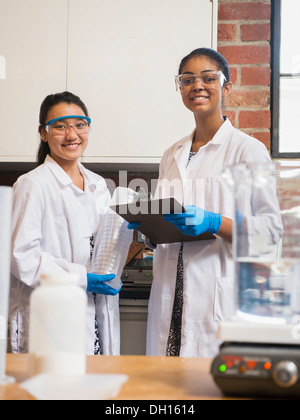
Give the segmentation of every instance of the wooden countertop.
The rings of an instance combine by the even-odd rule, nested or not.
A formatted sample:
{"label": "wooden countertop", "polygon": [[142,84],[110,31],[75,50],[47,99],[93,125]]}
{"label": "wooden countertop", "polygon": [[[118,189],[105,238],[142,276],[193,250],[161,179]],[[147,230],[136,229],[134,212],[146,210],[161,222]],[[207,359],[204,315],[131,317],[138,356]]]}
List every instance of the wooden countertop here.
{"label": "wooden countertop", "polygon": [[[171,358],[161,357],[130,356],[89,356],[87,359],[87,373],[112,373],[125,374],[129,376],[129,380],[123,387],[117,399],[122,400],[204,400],[214,400],[223,398],[221,392],[214,383],[210,373],[211,359],[205,359]],[[17,385],[28,378],[28,366],[29,358],[27,354],[17,355],[7,354],[7,374],[16,378],[17,383],[6,387],[0,386],[0,400],[31,400],[34,399]]]}

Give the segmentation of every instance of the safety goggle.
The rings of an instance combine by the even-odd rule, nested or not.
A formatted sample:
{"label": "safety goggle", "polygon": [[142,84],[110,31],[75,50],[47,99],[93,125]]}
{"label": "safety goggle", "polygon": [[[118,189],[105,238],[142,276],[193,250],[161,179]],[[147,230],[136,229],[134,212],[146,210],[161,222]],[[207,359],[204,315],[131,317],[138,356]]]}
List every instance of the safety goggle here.
{"label": "safety goggle", "polygon": [[219,86],[223,86],[225,82],[227,82],[226,78],[221,71],[205,71],[198,75],[194,74],[184,74],[176,76],[175,75],[176,89],[182,91],[191,89],[195,85],[197,81],[200,81],[204,87],[209,88],[216,88]]}
{"label": "safety goggle", "polygon": [[[86,134],[90,129],[91,120],[89,117],[76,115],[69,115],[53,119],[47,122],[44,127],[46,131],[50,134],[57,135],[66,135],[69,131],[71,127],[74,129],[77,134]],[[64,121],[68,119],[78,119],[74,124],[68,124]]]}

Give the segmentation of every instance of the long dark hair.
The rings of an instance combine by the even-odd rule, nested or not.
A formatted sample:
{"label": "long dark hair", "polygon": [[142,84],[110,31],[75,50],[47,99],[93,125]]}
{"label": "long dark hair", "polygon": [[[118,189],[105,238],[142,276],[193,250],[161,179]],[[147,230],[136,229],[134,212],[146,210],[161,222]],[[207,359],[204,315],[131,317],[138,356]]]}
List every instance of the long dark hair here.
{"label": "long dark hair", "polygon": [[[50,95],[45,98],[41,105],[39,119],[39,132],[41,133],[42,128],[44,127],[47,122],[47,115],[51,108],[61,103],[73,104],[77,105],[82,109],[85,114],[85,116],[89,117],[87,108],[86,106],[79,97],[67,91],[64,92]],[[41,139],[37,155],[37,162],[38,166],[44,163],[46,156],[50,153],[50,149],[48,143],[43,141],[41,137]]]}

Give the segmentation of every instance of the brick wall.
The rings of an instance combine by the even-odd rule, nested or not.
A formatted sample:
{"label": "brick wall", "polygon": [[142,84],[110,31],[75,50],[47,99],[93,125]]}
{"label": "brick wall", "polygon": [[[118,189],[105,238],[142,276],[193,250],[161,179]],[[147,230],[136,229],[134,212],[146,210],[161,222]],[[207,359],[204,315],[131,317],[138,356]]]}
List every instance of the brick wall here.
{"label": "brick wall", "polygon": [[234,87],[232,92],[226,103],[226,114],[235,126],[260,140],[270,149],[270,129],[271,125],[270,104],[270,62],[271,58],[270,39],[271,0],[219,0],[218,45],[218,51],[225,56],[230,65],[232,80]]}

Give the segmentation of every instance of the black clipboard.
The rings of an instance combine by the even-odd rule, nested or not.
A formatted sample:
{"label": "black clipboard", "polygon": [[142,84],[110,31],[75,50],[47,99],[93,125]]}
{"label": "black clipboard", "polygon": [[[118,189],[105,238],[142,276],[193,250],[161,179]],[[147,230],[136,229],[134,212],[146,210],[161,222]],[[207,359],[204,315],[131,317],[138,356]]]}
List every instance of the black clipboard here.
{"label": "black clipboard", "polygon": [[166,214],[180,214],[186,211],[182,205],[174,198],[165,198],[167,199],[151,200],[143,200],[135,203],[112,206],[110,208],[131,224],[138,222],[142,225],[137,229],[148,238],[154,245],[163,244],[199,241],[217,239],[214,235],[208,232],[195,237],[190,236],[182,233],[172,223],[165,221],[163,216]]}

